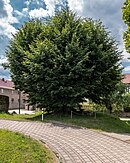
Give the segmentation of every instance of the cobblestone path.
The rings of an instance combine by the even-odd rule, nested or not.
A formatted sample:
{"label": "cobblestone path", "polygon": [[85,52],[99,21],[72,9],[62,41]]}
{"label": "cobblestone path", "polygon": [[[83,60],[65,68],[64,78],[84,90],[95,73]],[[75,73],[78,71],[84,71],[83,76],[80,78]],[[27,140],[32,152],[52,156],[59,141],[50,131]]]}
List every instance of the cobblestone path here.
{"label": "cobblestone path", "polygon": [[41,141],[45,143],[56,153],[57,153],[62,160],[63,163],[130,163],[130,143],[120,140],[111,137],[94,131],[88,129],[84,129],[73,127],[66,126],[61,124],[46,123],[34,122],[28,122],[18,121],[4,120],[0,119],[0,128],[3,129],[7,129],[13,131],[17,131],[25,134]]}

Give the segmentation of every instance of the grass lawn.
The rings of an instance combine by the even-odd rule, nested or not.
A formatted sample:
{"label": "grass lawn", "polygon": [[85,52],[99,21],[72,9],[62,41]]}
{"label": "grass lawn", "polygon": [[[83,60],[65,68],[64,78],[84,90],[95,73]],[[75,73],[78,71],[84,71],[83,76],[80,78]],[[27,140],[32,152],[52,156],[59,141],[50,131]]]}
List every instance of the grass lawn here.
{"label": "grass lawn", "polygon": [[74,115],[72,119],[71,120],[70,116],[62,116],[50,115],[46,116],[46,120],[52,120],[63,122],[69,124],[78,125],[76,126],[84,127],[97,130],[100,131],[112,132],[119,133],[130,133],[130,122],[122,121],[117,117],[113,115],[100,113],[97,113],[96,119],[94,116],[88,116],[84,115],[80,116]]}
{"label": "grass lawn", "polygon": [[[97,130],[100,131],[112,132],[119,133],[130,133],[130,122],[124,121],[122,121],[116,116],[105,113],[97,113],[97,115],[95,119],[94,116],[90,116],[84,115],[81,116],[75,115],[74,114],[72,120],[70,116],[70,115],[63,116],[59,115],[44,115],[44,122],[55,121],[63,122],[63,123],[75,125],[82,127],[84,127]],[[41,112],[39,112],[34,115],[21,115],[13,114],[15,115],[4,114],[0,114],[0,118],[16,120],[26,120],[41,121]]]}
{"label": "grass lawn", "polygon": [[[34,114],[29,115],[27,114],[12,114],[0,113],[0,118],[4,119],[15,120],[36,120],[38,116],[39,117],[41,114],[41,112],[37,112]],[[39,118],[38,119],[39,121]]]}
{"label": "grass lawn", "polygon": [[32,139],[21,134],[8,131],[4,130],[0,130],[0,163],[56,163],[56,160],[52,152],[50,151],[44,146],[40,143]]}

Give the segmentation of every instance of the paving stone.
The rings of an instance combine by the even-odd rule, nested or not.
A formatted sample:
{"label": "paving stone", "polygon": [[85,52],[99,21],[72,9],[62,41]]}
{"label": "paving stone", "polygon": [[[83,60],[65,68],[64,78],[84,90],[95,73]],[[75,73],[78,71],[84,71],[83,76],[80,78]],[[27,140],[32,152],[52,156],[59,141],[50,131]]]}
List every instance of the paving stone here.
{"label": "paving stone", "polygon": [[[62,125],[50,123],[30,122],[13,121],[0,119],[0,128],[3,129],[7,129],[13,131],[17,131],[23,133],[41,141],[41,142],[45,143],[56,153],[58,153],[59,157],[62,158],[62,162],[65,163],[130,163],[130,142],[125,141],[129,139],[130,139],[130,135],[124,135],[125,137],[123,138],[123,133],[121,136],[118,134],[113,134],[112,132],[112,136],[109,134],[96,132],[88,129],[84,129],[72,127],[66,125]],[[113,137],[116,136],[116,138]]]}

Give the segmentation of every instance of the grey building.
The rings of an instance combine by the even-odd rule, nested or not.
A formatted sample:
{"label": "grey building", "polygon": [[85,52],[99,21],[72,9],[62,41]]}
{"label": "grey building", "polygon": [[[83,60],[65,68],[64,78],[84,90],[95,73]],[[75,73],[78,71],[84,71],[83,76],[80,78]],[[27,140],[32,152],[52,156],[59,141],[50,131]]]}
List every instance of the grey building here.
{"label": "grey building", "polygon": [[9,109],[16,109],[20,107],[21,108],[25,108],[26,103],[27,99],[27,95],[22,92],[21,92],[17,90],[15,90],[14,85],[15,84],[11,81],[3,79],[0,79],[0,95],[3,96],[1,95],[9,97],[8,100],[9,98]]}

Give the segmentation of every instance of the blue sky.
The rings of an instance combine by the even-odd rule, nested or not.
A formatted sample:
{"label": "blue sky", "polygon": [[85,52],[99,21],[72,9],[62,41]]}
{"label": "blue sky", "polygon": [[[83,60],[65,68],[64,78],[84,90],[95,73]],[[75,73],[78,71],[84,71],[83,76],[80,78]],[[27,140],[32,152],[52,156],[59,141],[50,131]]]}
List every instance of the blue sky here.
{"label": "blue sky", "polygon": [[[8,45],[9,41],[12,37],[13,36],[11,35],[16,33],[18,28],[19,28],[27,21],[31,18],[40,18],[45,17],[49,15],[51,16],[53,15],[55,10],[55,6],[58,5],[64,1],[60,0],[0,0],[0,63],[2,63],[6,62],[6,60],[5,51]],[[122,64],[124,67],[123,73],[130,73],[130,61],[127,59],[129,56],[124,47],[123,40],[123,33],[126,29],[126,27],[122,19],[122,13],[121,8],[125,0],[68,0],[68,4],[70,9],[77,13],[79,16],[83,17],[87,17],[95,19],[100,19],[111,34],[118,42],[119,44],[119,49],[124,52],[122,52],[123,56]],[[4,78],[8,79],[10,78],[8,70],[4,70],[1,65],[0,68],[0,78]]]}

